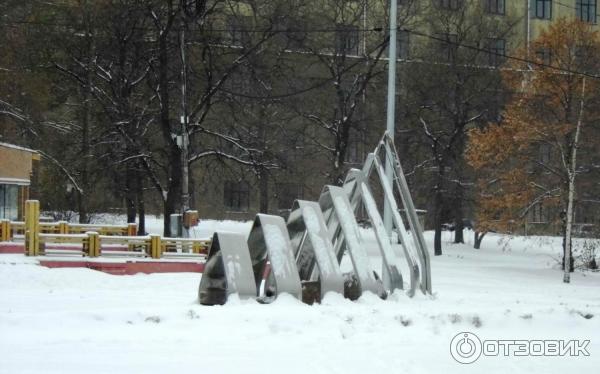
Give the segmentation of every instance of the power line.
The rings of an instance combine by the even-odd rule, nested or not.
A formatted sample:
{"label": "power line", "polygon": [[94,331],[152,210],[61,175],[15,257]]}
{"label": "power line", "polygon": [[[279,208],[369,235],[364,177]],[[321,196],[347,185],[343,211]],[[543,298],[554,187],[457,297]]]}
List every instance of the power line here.
{"label": "power line", "polygon": [[424,37],[460,47],[485,53],[528,64],[551,69],[557,71],[570,74],[588,77],[595,79],[600,79],[599,75],[592,74],[585,72],[564,68],[516,56],[507,54],[503,54],[491,51],[491,50],[452,41],[422,32],[406,29],[400,29],[403,31],[416,35]]}
{"label": "power line", "polygon": [[[430,34],[412,29],[402,28],[396,30],[405,32],[458,47],[476,51],[532,65],[546,68],[560,72],[587,77],[595,79],[599,79],[600,75],[591,74],[586,72],[568,69],[521,57],[504,53],[499,53],[480,47],[456,42]],[[383,27],[361,28],[351,28],[338,27],[334,28],[316,28],[294,29],[253,29],[249,28],[245,29],[204,29],[204,31],[215,32],[227,32],[256,33],[341,33],[368,32],[382,32],[388,29]],[[0,22],[0,25],[39,25],[61,27],[71,27],[71,24],[65,24],[36,21],[12,21],[10,22]],[[156,30],[153,28],[149,27],[147,28],[137,28],[141,30]],[[569,7],[565,4],[557,2],[559,4]]]}

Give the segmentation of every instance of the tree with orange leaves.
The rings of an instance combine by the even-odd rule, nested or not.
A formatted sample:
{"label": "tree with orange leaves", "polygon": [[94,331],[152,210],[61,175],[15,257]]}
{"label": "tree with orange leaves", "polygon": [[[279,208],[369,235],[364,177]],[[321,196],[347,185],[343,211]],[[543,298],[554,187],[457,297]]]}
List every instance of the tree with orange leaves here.
{"label": "tree with orange leaves", "polygon": [[504,83],[512,93],[512,98],[507,105],[501,122],[470,131],[467,152],[468,161],[478,173],[477,231],[475,245],[477,249],[487,231],[511,232],[525,221],[531,210],[542,203],[553,211],[553,221],[562,223],[564,255],[563,262],[565,270],[564,281],[568,283],[572,269],[571,242],[575,200],[578,192],[576,181],[588,175],[591,168],[585,167],[593,155],[594,146],[598,146],[597,137],[593,135],[598,122],[600,77],[595,74],[600,71],[600,38],[590,25],[579,21],[559,19],[540,35],[529,48],[530,53],[523,52],[520,59],[514,59],[503,73]]}

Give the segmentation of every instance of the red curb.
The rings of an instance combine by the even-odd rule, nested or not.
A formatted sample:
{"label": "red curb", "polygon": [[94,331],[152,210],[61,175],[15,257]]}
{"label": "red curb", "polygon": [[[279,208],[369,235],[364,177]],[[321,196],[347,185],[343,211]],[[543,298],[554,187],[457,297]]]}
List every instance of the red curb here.
{"label": "red curb", "polygon": [[152,273],[165,273],[190,272],[201,273],[204,267],[204,263],[183,262],[162,262],[158,261],[146,262],[133,262],[129,261],[124,263],[88,261],[71,261],[49,260],[40,260],[40,265],[49,268],[87,268],[115,275],[131,275],[139,273],[151,274]]}

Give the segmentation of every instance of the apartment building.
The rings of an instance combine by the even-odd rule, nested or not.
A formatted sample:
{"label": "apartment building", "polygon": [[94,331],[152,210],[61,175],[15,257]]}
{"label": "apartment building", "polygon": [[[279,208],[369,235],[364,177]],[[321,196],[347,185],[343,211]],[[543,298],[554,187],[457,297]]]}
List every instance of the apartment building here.
{"label": "apartment building", "polygon": [[[596,25],[597,17],[597,0],[399,0],[399,22],[397,53],[399,71],[410,63],[445,63],[451,60],[457,47],[469,44],[460,37],[460,26],[470,22],[487,22],[484,35],[478,35],[478,46],[482,51],[480,60],[472,61],[475,67],[499,67],[505,60],[505,56],[527,48],[543,29],[560,17],[572,17]],[[219,171],[207,173],[212,168],[198,167],[193,171],[195,184],[194,202],[202,217],[225,219],[248,219],[261,210],[285,215],[296,198],[317,199],[324,184],[332,182],[329,159],[317,145],[319,137],[328,135],[310,124],[308,119],[298,116],[285,125],[286,130],[261,136],[265,139],[282,138],[275,143],[279,149],[268,149],[277,155],[277,165],[262,170],[236,166],[234,162],[222,160],[215,164]],[[316,57],[315,44],[324,55],[345,54],[346,64],[367,54],[377,53],[377,43],[381,42],[387,23],[387,1],[345,1],[346,10],[334,14],[292,14],[279,21],[283,31],[279,39],[285,46],[285,54],[300,67],[301,79],[318,79],[327,75],[314,62],[302,67],[303,62]],[[385,61],[388,57],[383,53],[380,76],[369,84],[373,86],[366,95],[359,116],[361,124],[351,135],[344,168],[357,167],[385,129]],[[250,35],[246,31],[253,28],[251,12],[245,17],[233,16],[226,21],[223,41],[240,47]],[[426,209],[431,200],[428,189],[420,188],[414,192],[418,207]],[[232,82],[231,90],[240,90],[253,84],[241,73]],[[267,122],[269,114],[264,112],[256,117]],[[228,126],[235,132],[236,122],[219,125]],[[404,139],[398,138],[398,143],[403,144]],[[530,51],[537,54],[545,51]],[[281,107],[272,110],[285,110]],[[400,82],[399,91],[403,89]]]}

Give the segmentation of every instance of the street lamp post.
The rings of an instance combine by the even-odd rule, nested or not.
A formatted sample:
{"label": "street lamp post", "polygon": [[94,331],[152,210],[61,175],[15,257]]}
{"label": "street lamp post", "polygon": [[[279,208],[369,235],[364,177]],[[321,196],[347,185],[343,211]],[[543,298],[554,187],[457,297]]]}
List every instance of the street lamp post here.
{"label": "street lamp post", "polygon": [[[396,62],[397,18],[397,0],[390,0],[389,42],[388,53],[388,82],[387,105],[387,113],[386,128],[393,140],[395,131],[395,110],[396,88]],[[390,207],[386,200],[384,203],[384,224],[389,236],[391,237],[392,225],[392,213]],[[393,185],[393,161],[386,155],[386,176],[392,187]]]}

